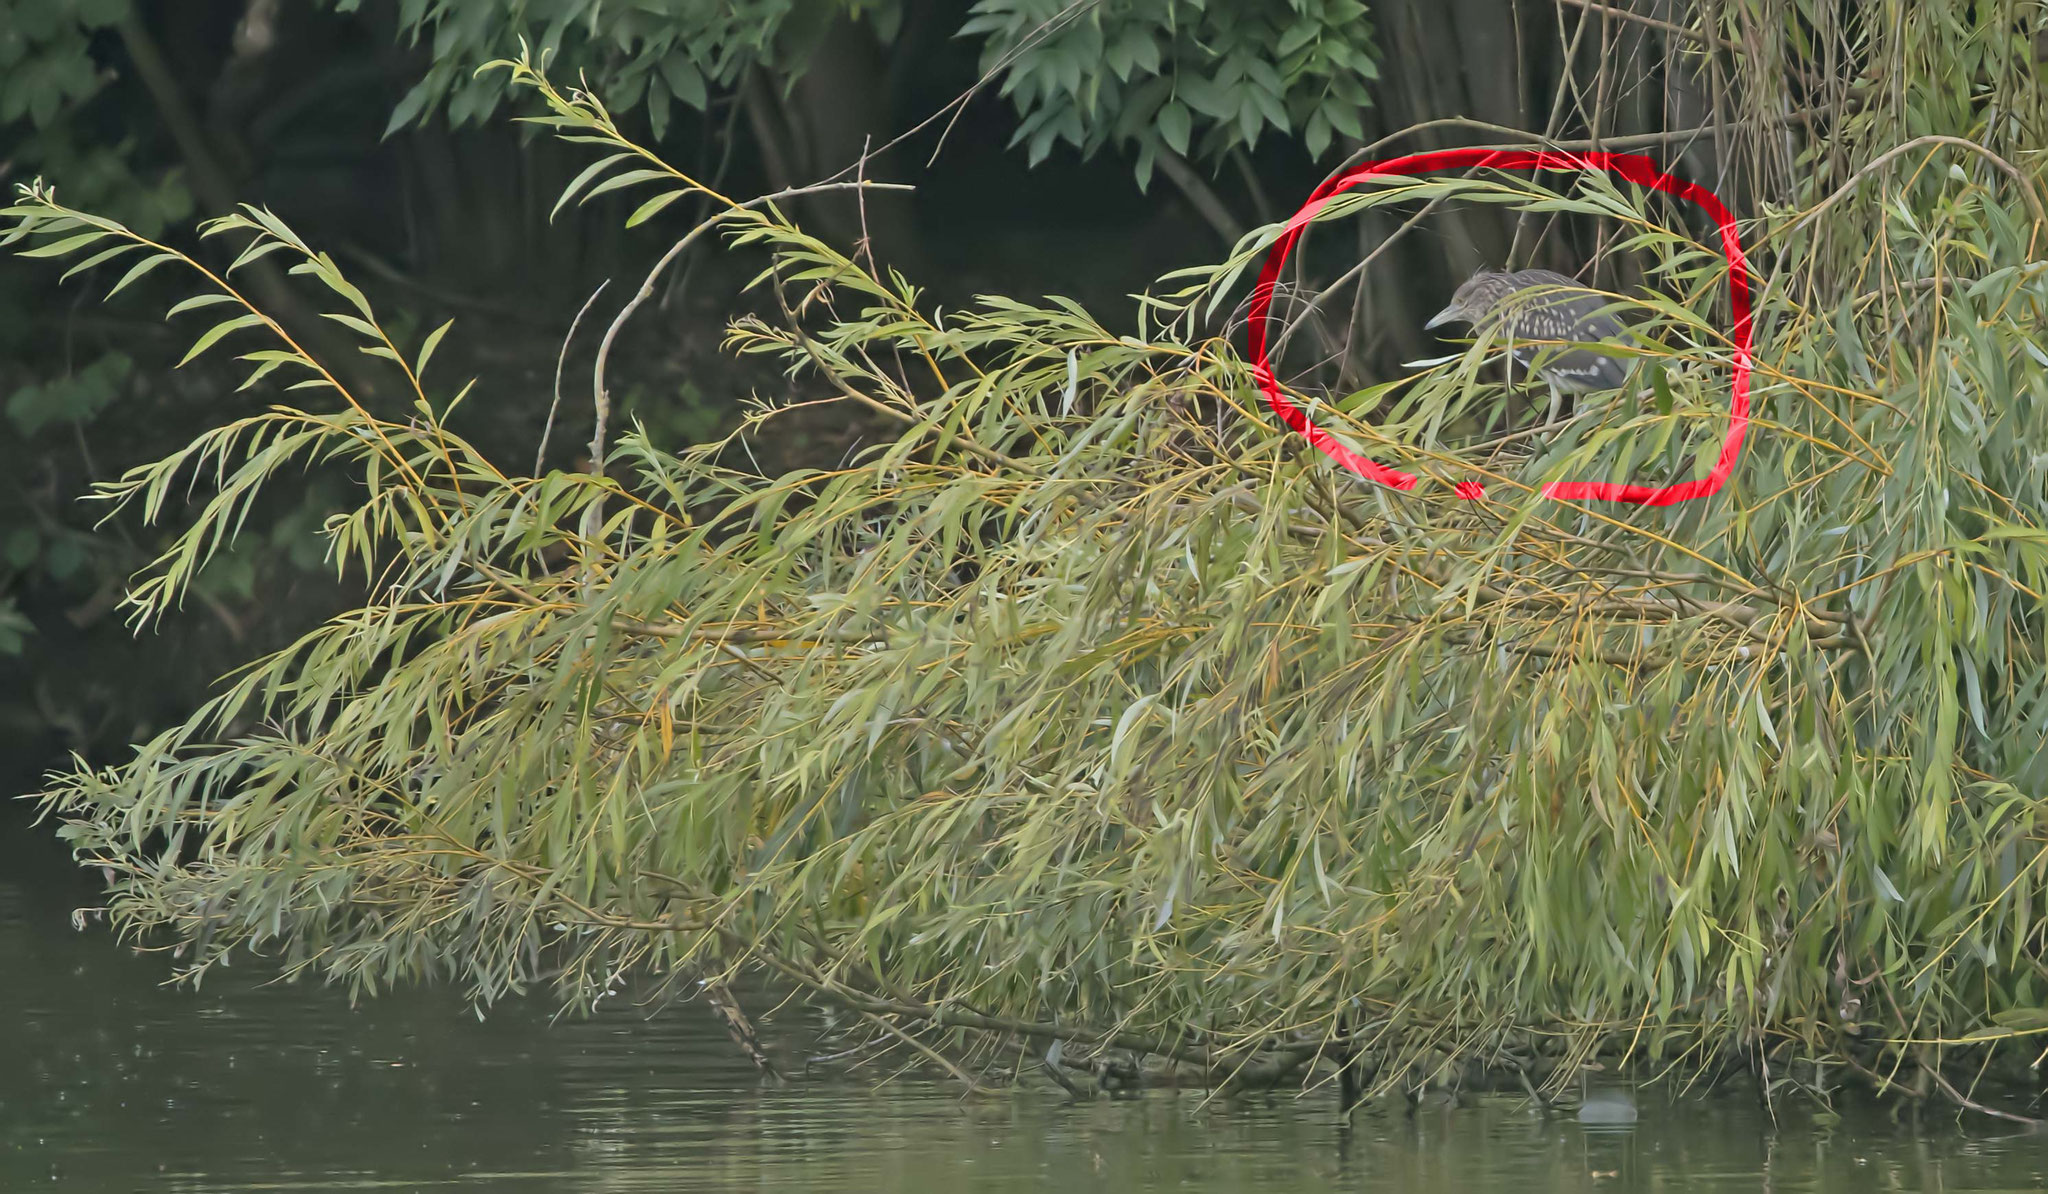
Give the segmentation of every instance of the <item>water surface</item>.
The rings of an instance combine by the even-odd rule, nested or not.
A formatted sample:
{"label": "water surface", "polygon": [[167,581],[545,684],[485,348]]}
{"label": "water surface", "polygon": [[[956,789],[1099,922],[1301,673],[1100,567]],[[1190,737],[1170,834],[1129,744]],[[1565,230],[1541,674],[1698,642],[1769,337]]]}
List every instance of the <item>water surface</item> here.
{"label": "water surface", "polygon": [[[553,1020],[549,1003],[512,1003],[480,1022],[453,992],[409,990],[351,1006],[341,991],[270,983],[243,966],[196,990],[163,987],[166,961],[127,952],[104,929],[73,930],[69,915],[94,892],[43,834],[0,812],[0,1190],[183,1191],[502,1190],[519,1194],[596,1191],[1102,1191],[1283,1192],[1334,1190],[1441,1194],[1502,1191],[2000,1191],[2044,1188],[2048,1137],[2008,1136],[1995,1124],[1932,1116],[1915,1130],[1869,1112],[1823,1128],[1802,1110],[1781,1108],[1777,1123],[1742,1094],[1645,1105],[1636,1125],[1602,1129],[1537,1115],[1520,1100],[1490,1097],[1469,1108],[1362,1112],[1348,1131],[1337,1124],[1330,1092],[1220,1105],[1196,1095],[1154,1091],[1130,1100],[1069,1104],[1049,1088],[967,1101],[941,1082],[854,1075],[781,1088],[762,1085],[698,1004],[653,1015],[624,1004],[593,1018]],[[792,1008],[770,1030],[799,1042],[814,1028],[806,1013]]]}

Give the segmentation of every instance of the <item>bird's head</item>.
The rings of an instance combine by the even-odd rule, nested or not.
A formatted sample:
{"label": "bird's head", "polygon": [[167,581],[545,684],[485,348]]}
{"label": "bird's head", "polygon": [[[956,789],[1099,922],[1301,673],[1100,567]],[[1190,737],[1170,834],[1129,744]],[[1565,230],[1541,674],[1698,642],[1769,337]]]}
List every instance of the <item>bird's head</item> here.
{"label": "bird's head", "polygon": [[1451,322],[1475,324],[1493,308],[1510,288],[1503,272],[1481,269],[1459,287],[1455,293],[1450,304],[1424,324],[1425,329],[1434,329]]}

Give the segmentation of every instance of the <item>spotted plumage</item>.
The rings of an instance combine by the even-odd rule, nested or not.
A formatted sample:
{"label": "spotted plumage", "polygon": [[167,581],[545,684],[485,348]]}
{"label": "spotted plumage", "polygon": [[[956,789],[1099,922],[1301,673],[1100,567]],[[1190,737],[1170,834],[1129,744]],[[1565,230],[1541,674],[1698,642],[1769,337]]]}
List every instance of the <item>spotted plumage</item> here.
{"label": "spotted plumage", "polygon": [[1583,393],[1620,388],[1626,383],[1628,372],[1621,360],[1595,347],[1557,348],[1527,341],[1561,342],[1573,345],[1591,345],[1622,340],[1627,329],[1616,317],[1601,311],[1613,301],[1589,290],[1568,276],[1546,270],[1533,269],[1509,272],[1481,270],[1459,287],[1449,305],[1424,325],[1431,330],[1449,322],[1466,322],[1480,332],[1490,331],[1505,317],[1516,363],[1526,366],[1541,355],[1536,372],[1561,392]]}

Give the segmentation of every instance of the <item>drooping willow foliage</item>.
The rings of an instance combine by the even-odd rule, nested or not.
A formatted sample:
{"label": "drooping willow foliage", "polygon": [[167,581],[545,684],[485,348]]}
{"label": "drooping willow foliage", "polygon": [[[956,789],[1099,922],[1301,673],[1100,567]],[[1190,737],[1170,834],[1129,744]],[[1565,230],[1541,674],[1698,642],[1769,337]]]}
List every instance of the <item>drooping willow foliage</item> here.
{"label": "drooping willow foliage", "polygon": [[[1484,347],[1360,394],[1296,396],[1348,441],[1427,478],[1409,495],[1351,481],[1260,409],[1236,341],[1198,334],[1272,234],[1146,302],[1140,335],[1116,336],[1071,303],[998,300],[947,312],[757,205],[726,208],[718,233],[773,262],[756,284],[777,317],[737,320],[731,347],[785,361],[796,397],[762,403],[734,439],[768,436],[796,402],[847,402],[902,428],[836,468],[757,476],[737,442],[672,452],[631,431],[608,449],[615,475],[506,473],[449,431],[432,347],[396,344],[330,261],[259,210],[224,218],[209,234],[290,264],[419,396],[403,416],[370,413],[217,272],[32,188],[5,214],[16,246],[112,271],[189,270],[211,323],[194,350],[241,345],[254,371],[316,400],[233,423],[107,490],[152,518],[196,479],[215,491],[189,533],[134,589],[137,617],[158,621],[281,469],[348,467],[363,499],[327,527],[335,565],[369,573],[375,600],[228,680],[218,699],[117,767],[58,775],[44,797],[86,862],[113,869],[116,921],[187,943],[194,972],[244,945],[365,990],[436,976],[489,998],[543,984],[585,1004],[636,971],[695,977],[758,970],[946,1063],[1151,1056],[1215,1077],[1312,1077],[1351,1057],[1382,1088],[1494,1064],[1562,1089],[1584,1059],[1693,1071],[1749,1057],[1779,1076],[1802,1060],[1905,1085],[2030,1061],[2048,1027],[2044,873],[2048,422],[2037,90],[2020,7],[1873,6],[1849,45],[1789,66],[1848,79],[1833,140],[1804,143],[1796,205],[1757,200],[1757,417],[1735,480],[1715,498],[1662,509],[1539,500],[1543,479],[1683,479],[1710,461],[1726,427],[1727,269],[1675,210],[1590,179],[1390,179],[1325,213],[1442,197],[1606,218],[1662,291],[1618,296],[1643,329],[1644,397],[1585,404],[1550,432],[1501,431]],[[579,195],[631,190],[644,213],[697,185],[624,140],[597,101],[509,63],[561,135],[599,143]],[[1797,22],[1808,6],[1758,3],[1726,20]],[[1487,475],[1487,501],[1456,500],[1451,481]]]}

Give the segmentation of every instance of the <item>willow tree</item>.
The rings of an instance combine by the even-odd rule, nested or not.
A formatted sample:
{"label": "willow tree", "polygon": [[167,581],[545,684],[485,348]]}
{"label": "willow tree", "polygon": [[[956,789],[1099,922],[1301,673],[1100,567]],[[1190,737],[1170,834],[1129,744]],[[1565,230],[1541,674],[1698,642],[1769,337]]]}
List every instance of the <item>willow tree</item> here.
{"label": "willow tree", "polygon": [[[322,400],[233,422],[105,492],[154,518],[190,483],[214,488],[193,526],[132,591],[137,618],[155,624],[282,469],[350,469],[362,500],[325,529],[335,566],[369,573],[377,599],[228,679],[217,699],[118,766],[56,775],[43,798],[86,863],[112,871],[111,914],[127,931],[178,944],[193,977],[242,947],[367,991],[423,977],[463,983],[481,1003],[542,984],[585,1006],[636,972],[711,983],[750,970],[841,1009],[857,1030],[981,1083],[1032,1057],[1048,1070],[1264,1083],[1348,1074],[1369,1090],[1464,1080],[1476,1067],[1559,1090],[1589,1057],[1656,1072],[1750,1063],[1823,1092],[1832,1076],[1969,1100],[1956,1074],[2024,1070],[2044,1011],[2042,801],[2048,418],[2036,158],[2042,114],[2026,26],[1991,5],[1964,17],[1909,5],[1855,27],[1852,56],[1822,37],[1800,71],[1861,80],[1834,139],[1798,151],[1812,182],[1757,217],[1757,417],[1735,478],[1714,498],[1662,509],[1543,500],[1543,480],[1690,477],[1722,442],[1729,368],[1727,266],[1652,195],[1507,177],[1388,179],[1325,209],[1325,221],[1453,199],[1601,219],[1658,285],[1630,295],[1653,400],[1582,404],[1560,428],[1506,427],[1484,346],[1354,394],[1295,393],[1342,438],[1425,478],[1409,493],[1353,483],[1263,412],[1234,337],[1202,335],[1274,232],[1145,299],[1139,335],[1114,335],[1073,303],[997,300],[949,312],[783,220],[773,202],[728,200],[698,236],[766,255],[761,311],[732,323],[731,348],[787,363],[790,393],[761,401],[732,441],[672,453],[636,430],[609,438],[603,340],[593,381],[601,474],[507,472],[446,428],[452,397],[428,369],[445,329],[400,345],[327,257],[254,208],[209,225],[241,263],[276,254],[417,397],[402,418],[368,410],[218,271],[32,188],[7,213],[11,243],[121,274],[184,270],[200,291],[173,310],[212,315],[193,352],[240,344],[253,377]],[[568,195],[653,211],[704,187],[625,140],[599,100],[501,63],[594,162]],[[759,476],[743,451],[797,405],[847,402],[903,428],[836,468]],[[1451,481],[1488,476],[1486,500],[1460,501]]]}

